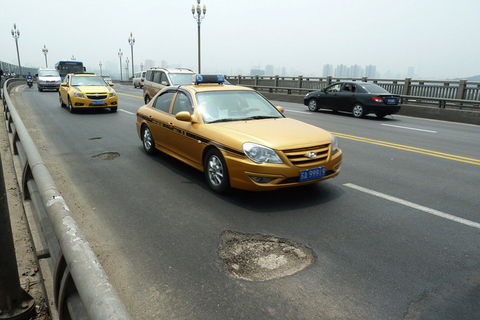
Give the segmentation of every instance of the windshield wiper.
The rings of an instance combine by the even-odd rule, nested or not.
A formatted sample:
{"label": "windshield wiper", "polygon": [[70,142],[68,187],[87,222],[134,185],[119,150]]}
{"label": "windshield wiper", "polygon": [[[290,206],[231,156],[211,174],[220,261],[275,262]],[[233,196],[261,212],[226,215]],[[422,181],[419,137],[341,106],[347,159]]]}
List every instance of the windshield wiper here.
{"label": "windshield wiper", "polygon": [[237,121],[241,119],[227,118],[221,118],[223,119],[219,119],[212,121],[207,122],[209,123],[213,123],[224,122]]}
{"label": "windshield wiper", "polygon": [[244,120],[250,120],[261,119],[265,119],[280,118],[277,116],[254,116],[250,117],[241,119]]}

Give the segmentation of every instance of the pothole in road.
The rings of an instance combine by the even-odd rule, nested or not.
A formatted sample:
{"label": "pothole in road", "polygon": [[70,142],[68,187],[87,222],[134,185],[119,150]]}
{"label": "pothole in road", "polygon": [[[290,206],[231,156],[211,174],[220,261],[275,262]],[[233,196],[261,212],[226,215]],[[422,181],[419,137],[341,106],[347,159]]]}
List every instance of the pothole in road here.
{"label": "pothole in road", "polygon": [[226,231],[221,234],[218,253],[223,263],[224,270],[231,276],[238,279],[253,281],[264,281],[284,277],[295,273],[304,269],[310,265],[315,261],[315,254],[311,249],[300,243],[291,240],[279,238],[272,236],[256,234],[247,234],[230,231]]}
{"label": "pothole in road", "polygon": [[118,152],[105,152],[92,156],[92,158],[99,160],[113,160],[121,156],[120,155]]}

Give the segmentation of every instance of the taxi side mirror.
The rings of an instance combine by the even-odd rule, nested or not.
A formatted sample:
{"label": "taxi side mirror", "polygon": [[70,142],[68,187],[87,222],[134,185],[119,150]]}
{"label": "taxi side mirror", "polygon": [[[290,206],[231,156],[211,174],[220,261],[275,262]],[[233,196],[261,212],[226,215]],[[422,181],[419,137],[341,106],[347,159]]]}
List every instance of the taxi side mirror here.
{"label": "taxi side mirror", "polygon": [[284,108],[280,106],[276,106],[277,110],[281,112],[283,115],[284,111]]}
{"label": "taxi side mirror", "polygon": [[65,82],[63,82],[62,84],[61,82],[61,86],[66,87],[69,85]]}
{"label": "taxi side mirror", "polygon": [[114,85],[114,83],[113,82],[109,82],[108,85],[113,87]]}
{"label": "taxi side mirror", "polygon": [[175,116],[176,119],[180,121],[192,122],[192,115],[187,111],[179,111]]}

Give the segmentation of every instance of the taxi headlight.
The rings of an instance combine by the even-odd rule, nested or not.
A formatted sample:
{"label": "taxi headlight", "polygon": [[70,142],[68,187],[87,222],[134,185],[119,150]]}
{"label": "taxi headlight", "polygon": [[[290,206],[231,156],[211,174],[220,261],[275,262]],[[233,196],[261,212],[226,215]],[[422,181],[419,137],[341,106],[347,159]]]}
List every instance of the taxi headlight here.
{"label": "taxi headlight", "polygon": [[332,155],[333,155],[338,152],[339,148],[338,138],[334,135],[332,133]]}
{"label": "taxi headlight", "polygon": [[82,98],[84,97],[83,93],[74,91],[73,92],[74,97]]}
{"label": "taxi headlight", "polygon": [[243,150],[247,157],[253,161],[257,163],[283,163],[283,162],[278,155],[273,149],[260,145],[253,143],[248,142],[243,144]]}
{"label": "taxi headlight", "polygon": [[116,92],[114,91],[112,92],[110,92],[109,95],[110,98],[116,96]]}

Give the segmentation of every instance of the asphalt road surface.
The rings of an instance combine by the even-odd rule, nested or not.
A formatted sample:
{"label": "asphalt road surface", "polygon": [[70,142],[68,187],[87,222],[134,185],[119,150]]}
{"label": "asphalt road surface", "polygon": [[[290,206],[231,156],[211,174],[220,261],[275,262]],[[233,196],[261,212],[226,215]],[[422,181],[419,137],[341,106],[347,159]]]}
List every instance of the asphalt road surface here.
{"label": "asphalt road surface", "polygon": [[[132,86],[114,85],[119,97],[119,112],[94,111],[71,114],[58,103],[58,92],[40,92],[22,85],[15,90],[14,99],[21,115],[28,124],[53,175],[58,179],[62,193],[130,313],[138,319],[480,319],[480,127],[476,126],[396,116],[380,120],[373,116],[359,120],[348,114],[335,114],[330,111],[309,112],[306,106],[290,103],[274,102],[284,107],[286,115],[323,128],[337,134],[344,154],[341,174],[336,178],[305,187],[258,193],[237,190],[227,195],[217,195],[208,188],[202,173],[163,154],[148,157],[135,130],[135,112],[142,104],[142,90]],[[239,277],[239,269],[250,271],[252,277]],[[266,277],[257,277],[256,272],[262,272]],[[286,273],[275,273],[284,267]]]}

